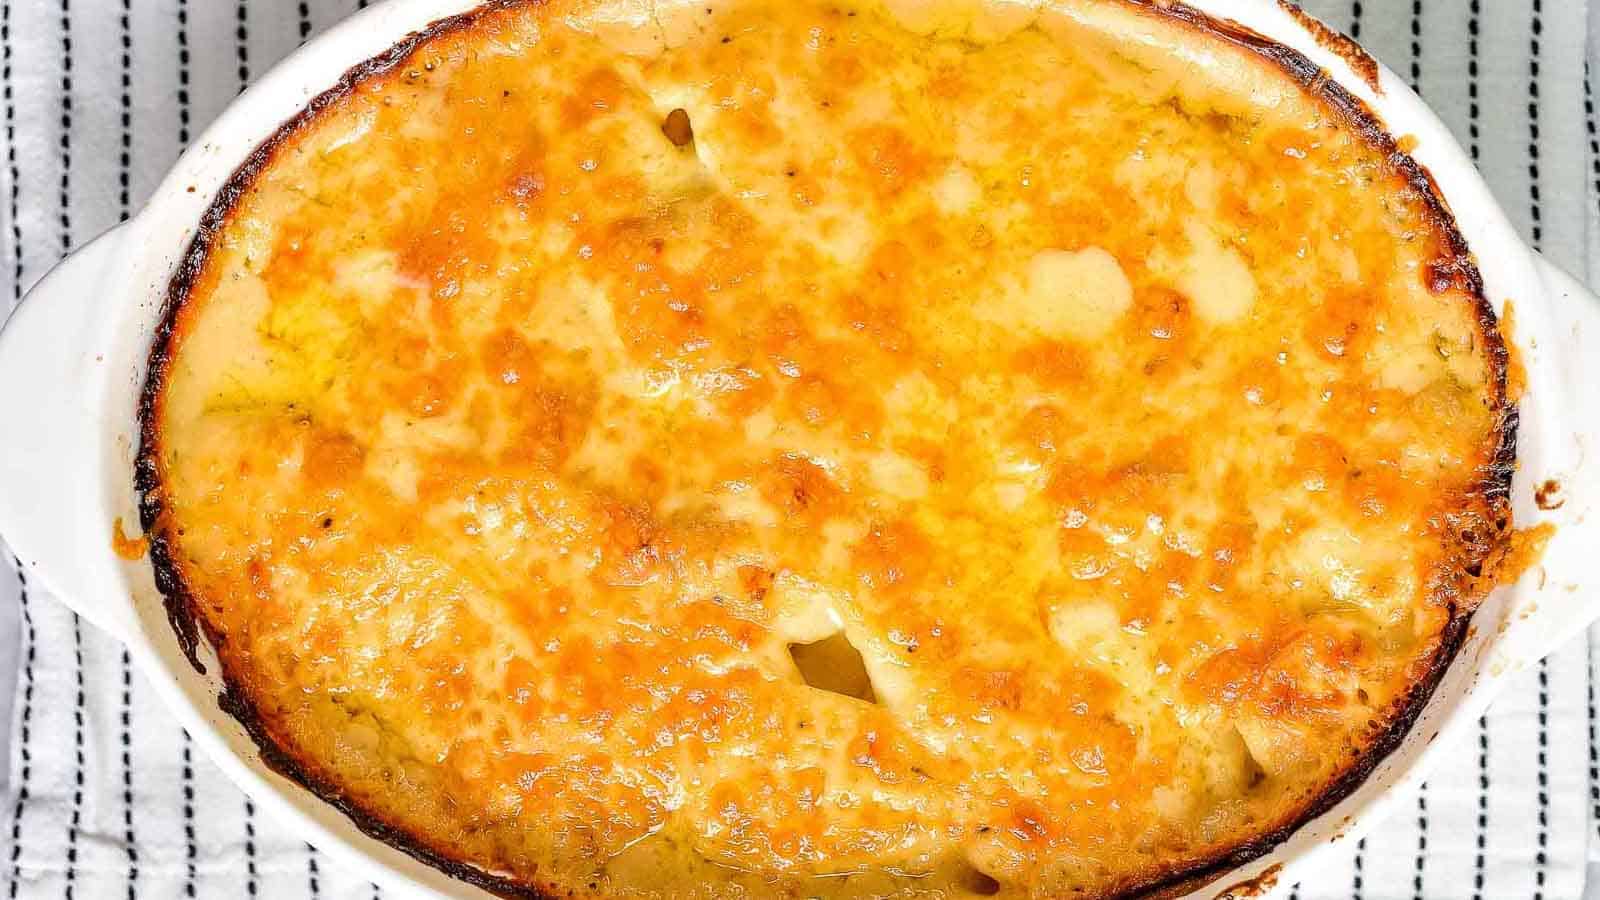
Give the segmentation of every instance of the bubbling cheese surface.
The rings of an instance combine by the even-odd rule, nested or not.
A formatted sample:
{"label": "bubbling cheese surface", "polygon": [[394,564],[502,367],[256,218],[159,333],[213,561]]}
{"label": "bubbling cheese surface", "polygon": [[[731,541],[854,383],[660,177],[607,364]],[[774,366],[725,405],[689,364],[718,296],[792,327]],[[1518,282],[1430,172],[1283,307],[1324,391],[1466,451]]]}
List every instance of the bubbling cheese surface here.
{"label": "bubbling cheese surface", "polygon": [[[1507,408],[1497,336],[1448,230],[1395,154],[1267,61],[1154,7],[1104,0],[1019,4],[730,0],[673,6],[507,3],[437,29],[394,66],[370,73],[291,128],[218,227],[179,309],[153,412],[158,536],[264,734],[312,779],[439,856],[549,894],[627,897],[1101,897],[1154,884],[1294,822],[1375,746],[1446,651],[1446,632],[1484,593],[1479,568],[1508,528],[1490,476]],[[815,645],[824,670],[864,667],[868,700],[806,681],[793,646]]]}

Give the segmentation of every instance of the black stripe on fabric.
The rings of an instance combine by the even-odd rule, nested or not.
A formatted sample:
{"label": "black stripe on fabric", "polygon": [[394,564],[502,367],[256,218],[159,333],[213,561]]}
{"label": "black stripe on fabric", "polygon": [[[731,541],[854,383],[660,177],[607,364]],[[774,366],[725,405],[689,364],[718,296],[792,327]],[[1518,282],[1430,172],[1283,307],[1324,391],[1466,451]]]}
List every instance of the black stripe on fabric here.
{"label": "black stripe on fabric", "polygon": [[[1586,59],[1584,66],[1584,79],[1583,83],[1586,133],[1588,138],[1590,167],[1597,198],[1600,198],[1600,128],[1597,129],[1594,98],[1592,90],[1590,66]],[[1593,670],[1592,658],[1588,667]]]}
{"label": "black stripe on fabric", "polygon": [[62,169],[59,184],[59,210],[60,248],[63,256],[72,250],[70,210],[70,193],[72,158],[71,138],[73,107],[72,100],[72,44],[70,24],[70,0],[60,0],[60,16],[62,63],[60,83],[61,94],[60,111],[60,135],[58,140],[62,163]]}
{"label": "black stripe on fabric", "polygon": [[[1589,762],[1588,777],[1592,819],[1600,835],[1600,745],[1597,745],[1595,680],[1596,676],[1593,660],[1595,648],[1591,639],[1587,661],[1587,705],[1588,755]],[[1584,99],[1585,121],[1592,178],[1597,199],[1600,199],[1600,131],[1597,127],[1589,65],[1586,58],[1584,68]]]}
{"label": "black stripe on fabric", "polygon": [[131,757],[131,711],[132,667],[128,652],[123,649],[121,663],[122,678],[121,753],[123,788],[123,817],[125,850],[127,858],[127,900],[137,900],[137,887],[139,872],[138,843],[134,821],[133,771]]}
{"label": "black stripe on fabric", "polygon": [[250,78],[248,39],[248,0],[238,0],[236,7],[236,46],[238,87],[241,94],[248,85]]}
{"label": "black stripe on fabric", "polygon": [[[31,720],[35,681],[34,676],[37,637],[29,603],[27,582],[20,561],[14,558],[19,587],[19,603],[26,646],[23,671],[24,679],[23,704],[20,722],[20,754],[21,762],[18,791],[13,817],[10,898],[17,898],[21,879],[22,831],[23,816],[29,799],[32,755],[31,742],[32,737]],[[4,69],[8,135],[14,135],[14,110],[11,85],[10,6],[8,2],[0,8],[0,42],[4,43]],[[21,250],[19,242],[17,250],[19,276],[16,282],[16,291],[20,295]],[[16,222],[16,207],[13,199],[12,216]]]}
{"label": "black stripe on fabric", "polygon": [[[20,216],[20,169],[18,161],[16,134],[16,112],[13,81],[13,48],[11,42],[11,4],[3,1],[0,5],[0,81],[3,85],[3,99],[5,110],[6,157],[10,181],[9,204],[14,260],[12,293],[13,305],[21,300],[24,270]],[[19,560],[17,564],[19,581],[23,581]]]}
{"label": "black stripe on fabric", "polygon": [[192,753],[192,741],[186,731],[183,733],[182,750],[182,783],[186,868],[185,893],[187,897],[193,898],[197,896],[197,861],[198,849],[196,837],[194,801],[195,795]]}
{"label": "black stripe on fabric", "polygon": [[191,113],[190,108],[190,58],[188,27],[188,11],[187,0],[177,0],[177,27],[176,34],[178,49],[178,91],[179,135],[180,153],[187,148],[190,138]]}
{"label": "black stripe on fabric", "polygon": [[246,886],[248,894],[252,897],[257,896],[259,889],[259,875],[257,863],[256,832],[254,821],[255,810],[252,802],[247,797],[244,802],[245,814],[245,843],[247,878]]}
{"label": "black stripe on fabric", "polygon": [[1359,840],[1353,862],[1352,897],[1356,900],[1362,899],[1364,886],[1364,855],[1366,847],[1366,838]]}
{"label": "black stripe on fabric", "polygon": [[131,215],[132,122],[132,55],[133,43],[131,22],[132,0],[122,0],[119,22],[121,55],[120,60],[120,130],[119,181],[119,221],[126,221]]}
{"label": "black stripe on fabric", "polygon": [[1419,94],[1421,93],[1422,27],[1422,19],[1423,5],[1422,0],[1412,0],[1411,10],[1410,31],[1412,38],[1410,49],[1411,54],[1410,69],[1410,79],[1413,90]]}
{"label": "black stripe on fabric", "polygon": [[1486,875],[1486,854],[1488,826],[1488,800],[1490,781],[1488,762],[1489,750],[1489,732],[1487,718],[1483,715],[1478,722],[1478,751],[1479,787],[1477,801],[1478,810],[1475,839],[1476,851],[1474,862],[1474,891],[1473,900],[1483,900]]}
{"label": "black stripe on fabric", "polygon": [[[120,719],[120,730],[124,842],[127,861],[127,900],[137,900],[137,890],[139,863],[134,817],[133,778],[131,744],[131,722],[132,665],[129,652],[123,648],[120,660],[122,685]],[[131,215],[132,126],[132,0],[122,0],[120,22],[121,63],[120,89],[119,221],[126,221]]]}
{"label": "black stripe on fabric", "polygon": [[1539,84],[1541,64],[1542,0],[1533,0],[1530,42],[1530,54],[1527,109],[1529,126],[1528,163],[1531,239],[1536,250],[1542,245],[1543,221],[1540,182],[1540,118],[1538,106],[1540,98]]}
{"label": "black stripe on fabric", "polygon": [[318,851],[309,843],[305,845],[308,854],[307,859],[309,891],[312,898],[320,897],[320,868],[318,862]]}
{"label": "black stripe on fabric", "polygon": [[[1528,94],[1529,141],[1528,146],[1529,203],[1532,245],[1538,250],[1542,243],[1543,223],[1541,193],[1539,86],[1541,74],[1542,0],[1532,0]],[[1537,803],[1537,826],[1533,900],[1543,900],[1547,876],[1549,828],[1548,727],[1549,705],[1548,676],[1548,660],[1541,659],[1538,665]]]}
{"label": "black stripe on fabric", "polygon": [[1419,831],[1414,865],[1413,888],[1413,900],[1424,900],[1424,870],[1428,847],[1428,816],[1427,797],[1428,787],[1425,782],[1420,788],[1417,801],[1418,809],[1418,825]]}
{"label": "black stripe on fabric", "polygon": [[1479,0],[1471,0],[1469,7],[1468,30],[1468,45],[1469,49],[1468,72],[1469,120],[1468,126],[1469,138],[1469,150],[1472,160],[1476,163],[1480,157],[1479,96],[1479,66],[1478,61],[1481,6]]}
{"label": "black stripe on fabric", "polygon": [[[1597,753],[1596,740],[1596,709],[1594,684],[1595,672],[1592,659],[1594,650],[1592,643],[1589,649],[1587,695],[1587,711],[1589,767],[1588,774],[1592,821],[1596,823],[1596,827],[1600,830],[1600,777],[1600,753]],[[1591,129],[1593,120],[1592,101],[1587,101],[1586,105]],[[1592,156],[1600,151],[1592,136],[1590,150]],[[1586,93],[1588,90],[1588,81],[1586,77],[1585,82]]]}
{"label": "black stripe on fabric", "polygon": [[1538,670],[1539,699],[1538,722],[1537,771],[1538,829],[1536,837],[1537,845],[1535,860],[1535,885],[1534,900],[1543,900],[1545,883],[1547,879],[1550,799],[1548,784],[1548,718],[1549,695],[1548,686],[1548,662],[1541,659]]}
{"label": "black stripe on fabric", "polygon": [[81,830],[85,777],[84,724],[85,714],[85,693],[83,671],[83,643],[81,619],[74,613],[73,620],[75,670],[74,744],[75,760],[73,805],[68,837],[66,856],[67,861],[65,897],[70,900],[75,896],[78,854],[77,840]]}

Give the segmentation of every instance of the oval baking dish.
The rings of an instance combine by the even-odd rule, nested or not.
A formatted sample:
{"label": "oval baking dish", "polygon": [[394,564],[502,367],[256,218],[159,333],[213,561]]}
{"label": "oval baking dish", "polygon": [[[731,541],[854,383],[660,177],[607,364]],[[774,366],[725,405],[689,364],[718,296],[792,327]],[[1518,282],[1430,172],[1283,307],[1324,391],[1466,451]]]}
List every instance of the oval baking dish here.
{"label": "oval baking dish", "polygon": [[[196,639],[194,607],[158,527],[155,558],[125,559],[114,550],[113,523],[158,522],[165,496],[154,450],[150,405],[165,382],[177,300],[185,298],[231,213],[306,110],[327,109],[355,85],[404,65],[415,48],[480,16],[523,4],[392,0],[308,45],[240,99],[182,160],[139,216],[82,249],[39,284],[0,335],[0,375],[38,388],[0,401],[19,428],[0,463],[0,528],[25,564],[69,604],[122,640],[194,737],[261,805],[303,826],[314,842],[384,884],[432,897],[524,892],[524,885],[460,864],[368,814],[363,804],[282,753],[242,695],[229,691],[211,646]],[[1517,528],[1549,539],[1515,585],[1494,589],[1469,622],[1453,620],[1442,639],[1441,664],[1416,680],[1420,692],[1297,821],[1138,887],[1174,896],[1209,885],[1291,879],[1334,844],[1354,838],[1425,773],[1435,737],[1474,720],[1509,674],[1536,660],[1600,613],[1582,551],[1598,478],[1584,456],[1600,415],[1586,389],[1600,371],[1579,349],[1600,327],[1598,302],[1520,242],[1459,147],[1413,94],[1351,44],[1285,4],[1256,0],[1218,0],[1190,5],[1103,0],[1181,23],[1282,74],[1353,123],[1444,221],[1450,260],[1460,252],[1451,216],[1482,274],[1482,295],[1501,319],[1516,404],[1492,470],[1511,474],[1509,505]],[[656,41],[676,13],[713,13],[707,4],[641,3],[607,4],[606,27]],[[1100,258],[1061,253],[1044,261],[1072,277],[1099,277],[1106,263]],[[1235,82],[1251,77],[1228,53],[1198,54],[1193,62]],[[677,111],[660,130],[680,148],[696,139],[687,118]],[[1445,293],[1458,268],[1447,267],[1430,276],[1430,290]],[[1507,364],[1490,334],[1483,348],[1503,380]],[[1062,320],[1059,327],[1103,337],[1102,323]],[[986,8],[1001,18],[1038,4],[1000,3]],[[1466,265],[1457,286],[1476,296],[1478,283]],[[1498,473],[1488,487],[1494,505],[1503,502]],[[901,2],[915,17],[941,8]],[[998,886],[980,881],[970,890],[991,894]]]}

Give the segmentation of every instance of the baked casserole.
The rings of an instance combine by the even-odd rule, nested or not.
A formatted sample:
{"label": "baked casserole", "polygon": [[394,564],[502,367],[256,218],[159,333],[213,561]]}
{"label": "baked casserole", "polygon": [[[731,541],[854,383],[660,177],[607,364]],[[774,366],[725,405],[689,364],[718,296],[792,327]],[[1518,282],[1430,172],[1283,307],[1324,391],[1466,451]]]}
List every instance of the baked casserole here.
{"label": "baked casserole", "polygon": [[503,0],[438,24],[356,70],[263,145],[214,202],[176,279],[145,392],[139,478],[157,572],[180,636],[214,646],[234,710],[276,764],[389,841],[498,893],[574,897],[1105,897],[1178,890],[1263,851],[1354,786],[1406,729],[1457,646],[1511,541],[1506,492],[1516,422],[1510,362],[1466,248],[1425,174],[1356,99],[1296,53],[1176,3],[1147,0],[714,0],[666,5],[629,0]]}

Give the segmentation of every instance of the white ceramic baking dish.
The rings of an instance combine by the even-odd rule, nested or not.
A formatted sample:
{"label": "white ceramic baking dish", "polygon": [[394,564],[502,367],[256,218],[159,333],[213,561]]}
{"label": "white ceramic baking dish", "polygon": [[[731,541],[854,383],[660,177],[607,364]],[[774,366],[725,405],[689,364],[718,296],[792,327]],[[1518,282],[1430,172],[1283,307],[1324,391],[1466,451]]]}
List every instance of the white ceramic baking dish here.
{"label": "white ceramic baking dish", "polygon": [[[218,706],[222,685],[213,659],[205,676],[190,666],[169,623],[148,560],[126,561],[113,552],[112,522],[137,523],[133,465],[138,441],[136,412],[150,347],[172,275],[216,193],[255,147],[347,70],[434,21],[473,8],[478,0],[390,0],[348,20],[293,55],[237,100],[176,166],[140,214],[74,253],[34,288],[0,333],[0,487],[0,532],[37,580],[89,620],[128,644],[132,658],[202,749],[264,809],[359,874],[408,896],[480,897],[482,892],[360,832],[344,815],[265,766],[246,731]],[[1539,563],[1514,586],[1496,591],[1476,615],[1468,638],[1408,735],[1359,788],[1265,856],[1227,873],[1204,893],[1243,882],[1241,893],[1303,878],[1340,844],[1354,840],[1411,793],[1441,749],[1472,724],[1513,673],[1537,660],[1600,615],[1600,519],[1592,519],[1600,494],[1600,427],[1600,302],[1524,244],[1449,131],[1398,78],[1279,0],[1188,0],[1215,19],[1233,21],[1302,54],[1371,108],[1393,134],[1415,138],[1414,156],[1431,173],[1474,253],[1496,313],[1515,305],[1514,352],[1526,369],[1512,500],[1518,527],[1548,521],[1558,528]],[[620,4],[644,26],[652,18],[651,0]],[[1042,0],[989,0],[1034,6]]]}

